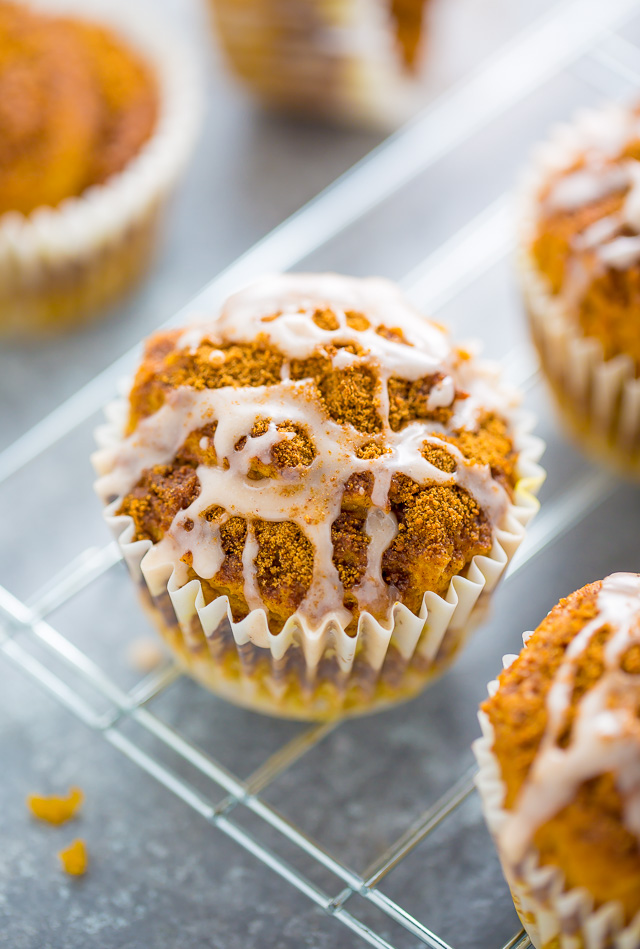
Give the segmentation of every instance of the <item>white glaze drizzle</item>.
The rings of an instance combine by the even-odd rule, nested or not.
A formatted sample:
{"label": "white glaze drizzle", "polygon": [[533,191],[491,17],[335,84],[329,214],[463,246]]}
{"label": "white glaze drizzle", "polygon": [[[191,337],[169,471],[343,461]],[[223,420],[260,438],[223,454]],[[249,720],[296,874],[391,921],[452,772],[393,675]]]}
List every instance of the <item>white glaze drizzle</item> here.
{"label": "white glaze drizzle", "polygon": [[552,210],[575,211],[586,205],[593,203],[629,186],[630,177],[626,164],[620,165],[606,165],[599,161],[594,162],[559,179],[551,191],[547,200],[548,207]]}
{"label": "white glaze drizzle", "polygon": [[[219,527],[231,515],[253,520],[290,521],[297,524],[315,548],[312,581],[299,610],[313,628],[331,612],[345,625],[351,617],[343,605],[344,591],[332,559],[331,525],[340,513],[344,484],[352,473],[369,472],[373,475],[372,504],[365,521],[369,542],[365,580],[353,589],[359,608],[383,614],[400,596],[384,582],[381,573],[382,556],[398,530],[395,518],[390,512],[388,493],[393,474],[401,472],[420,484],[459,484],[471,493],[494,527],[501,523],[510,502],[505,491],[492,477],[489,467],[470,464],[456,448],[441,439],[459,426],[474,430],[481,413],[495,411],[508,415],[515,402],[514,394],[501,385],[493,368],[472,358],[461,358],[445,332],[412,309],[393,285],[379,279],[357,280],[330,275],[314,276],[293,275],[268,278],[230,299],[217,320],[191,327],[181,335],[178,346],[195,350],[204,337],[216,344],[251,342],[261,333],[289,359],[308,358],[322,346],[357,342],[361,356],[338,349],[332,360],[336,370],[357,364],[370,366],[380,380],[376,397],[383,430],[369,436],[330,419],[309,381],[291,381],[288,370],[281,373],[282,381],[272,386],[194,390],[186,386],[170,390],[163,408],[140,422],[134,433],[117,448],[101,485],[102,494],[124,497],[140,479],[145,469],[171,461],[190,432],[216,420],[213,442],[218,462],[215,467],[201,465],[195,470],[201,485],[199,497],[185,510],[178,513],[163,539],[146,554],[147,568],[172,563],[180,583],[189,575],[182,555],[191,550],[195,573],[207,580],[215,576],[222,562]],[[389,427],[387,382],[391,376],[412,380],[436,373],[442,374],[430,392],[429,408],[451,406],[454,416],[448,424],[413,422],[396,433]],[[312,439],[317,454],[310,465],[283,469],[274,477],[253,480],[247,476],[253,457],[269,463],[273,446],[294,433],[277,431],[277,424],[287,421],[302,425]],[[245,597],[252,610],[262,605],[255,574],[256,541],[250,528],[243,554]],[[447,474],[426,461],[421,452],[425,440],[442,446],[457,459],[457,471]],[[340,324],[337,330],[323,330],[311,318],[315,311],[329,308]],[[372,440],[389,449],[376,459],[359,459],[355,450]],[[346,317],[350,311],[365,315],[372,325],[361,332],[349,328]],[[401,330],[407,344],[375,332],[377,326]],[[226,515],[212,523],[200,515],[214,505],[224,509]],[[270,419],[263,435],[249,437],[255,421]],[[456,390],[469,394],[456,401]],[[247,436],[243,447],[235,449],[242,437]]]}
{"label": "white glaze drizzle", "polygon": [[574,246],[579,250],[592,250],[603,244],[614,237],[619,233],[621,226],[621,221],[619,215],[609,215],[596,221],[579,234],[574,238]]}
{"label": "white glaze drizzle", "polygon": [[615,269],[627,269],[640,259],[640,236],[620,236],[602,245],[599,251],[599,257],[601,262]]}
{"label": "white glaze drizzle", "polygon": [[[547,725],[534,761],[515,803],[500,831],[501,850],[513,866],[517,866],[525,856],[537,830],[574,799],[582,783],[605,773],[613,773],[623,799],[625,820],[628,829],[640,838],[640,722],[635,713],[640,686],[640,677],[625,673],[620,668],[621,657],[631,645],[640,643],[640,575],[619,573],[609,576],[603,581],[597,596],[597,615],[582,628],[569,645],[547,695]],[[604,648],[605,669],[602,676],[578,701],[569,744],[563,748],[557,744],[571,702],[576,674],[581,658],[594,635],[605,626],[609,627],[611,632]],[[631,688],[633,699],[629,704],[615,699],[628,694]]]}
{"label": "white glaze drizzle", "polygon": [[244,589],[243,591],[246,602],[250,610],[263,608],[264,605],[258,587],[254,566],[255,560],[259,552],[259,548],[253,524],[247,523],[247,533],[242,555],[242,559],[244,583]]}
{"label": "white glaze drizzle", "polygon": [[544,202],[545,208],[552,213],[560,211],[574,212],[617,192],[626,192],[621,211],[595,222],[573,237],[572,246],[578,255],[590,253],[590,263],[573,269],[569,266],[561,294],[570,310],[575,308],[592,280],[607,268],[626,269],[640,261],[640,237],[622,234],[623,230],[630,229],[636,235],[640,234],[640,163],[633,159],[620,157],[626,145],[640,136],[640,118],[629,109],[614,107],[592,115],[590,121],[580,127],[580,153],[572,155],[572,164],[578,156],[583,164],[577,169],[561,175],[552,186]]}

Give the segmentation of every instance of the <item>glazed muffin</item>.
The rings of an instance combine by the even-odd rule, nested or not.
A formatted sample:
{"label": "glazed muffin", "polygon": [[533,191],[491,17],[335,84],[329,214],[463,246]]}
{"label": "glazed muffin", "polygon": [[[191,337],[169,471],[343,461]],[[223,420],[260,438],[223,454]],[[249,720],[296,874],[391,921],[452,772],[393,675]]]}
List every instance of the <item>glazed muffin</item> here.
{"label": "glazed muffin", "polygon": [[482,705],[481,718],[484,735],[475,748],[480,766],[478,783],[488,821],[522,921],[536,949],[573,949],[577,947],[632,947],[640,945],[640,832],[638,786],[640,763],[640,575],[616,574],[586,586],[558,603],[533,634],[525,635],[525,647],[518,657],[505,657],[505,670],[490,688],[490,698]]}
{"label": "glazed muffin", "polygon": [[394,125],[406,118],[418,106],[418,82],[425,44],[427,0],[337,0],[302,0],[292,3],[287,0],[210,0],[216,30],[232,69],[262,102],[272,107],[310,117],[369,124]]}
{"label": "glazed muffin", "polygon": [[596,112],[581,112],[570,126],[561,126],[538,152],[523,189],[520,254],[522,284],[533,333],[545,373],[552,386],[561,412],[579,441],[595,458],[608,461],[625,474],[640,476],[640,111],[615,105]]}
{"label": "glazed muffin", "polygon": [[148,265],[156,238],[160,211],[190,147],[194,120],[193,94],[173,55],[159,59],[160,50],[146,41],[141,44],[127,34],[127,24],[113,28],[64,15],[52,2],[33,7],[0,1],[0,333],[20,336],[63,329],[86,318],[100,306],[111,302],[134,283]]}
{"label": "glazed muffin", "polygon": [[452,342],[444,329],[418,315],[388,281],[351,279],[334,275],[269,277],[229,299],[219,316],[185,329],[160,333],[150,339],[125,403],[111,413],[113,423],[100,433],[103,449],[94,456],[106,513],[152,617],[183,663],[201,680],[239,702],[286,715],[313,718],[360,711],[410,696],[448,665],[481,612],[535,508],[540,444],[526,435],[513,393],[500,383],[495,371]]}

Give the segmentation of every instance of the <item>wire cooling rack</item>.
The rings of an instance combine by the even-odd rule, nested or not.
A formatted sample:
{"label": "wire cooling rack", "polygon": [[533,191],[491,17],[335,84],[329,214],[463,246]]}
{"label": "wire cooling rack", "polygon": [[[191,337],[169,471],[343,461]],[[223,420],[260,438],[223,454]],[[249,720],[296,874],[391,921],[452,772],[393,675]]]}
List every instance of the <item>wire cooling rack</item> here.
{"label": "wire cooling rack", "polygon": [[[248,779],[241,779],[148,708],[182,674],[175,666],[165,665],[127,690],[51,623],[49,617],[115,568],[121,556],[115,543],[84,549],[30,598],[20,598],[0,587],[0,649],[5,659],[17,666],[97,734],[160,783],[221,833],[227,836],[337,921],[336,941],[340,924],[374,947],[392,949],[397,944],[360,918],[354,906],[361,897],[421,944],[437,949],[451,949],[446,940],[381,888],[387,877],[474,794],[473,769],[468,769],[363,870],[358,872],[278,811],[264,792],[341,724],[331,723],[306,728],[275,751]],[[639,87],[640,72],[640,3],[636,0],[575,0],[560,3],[467,79],[437,100],[427,111],[217,277],[187,309],[185,313],[214,308],[231,291],[260,272],[295,268],[307,263],[345,260],[340,244],[353,228],[371,220],[374,236],[376,215],[385,205],[394,207],[408,188],[427,187],[441,169],[489,136],[500,150],[500,134],[513,141],[523,111],[545,124],[548,117],[537,114],[535,102],[549,103],[568,77],[578,102],[588,103],[600,94],[623,94]],[[394,274],[418,305],[431,314],[444,312],[467,293],[506,259],[513,243],[506,173],[497,189],[479,190],[490,197],[470,219],[462,213],[459,227],[409,271]],[[134,365],[134,351],[115,363],[0,454],[0,485],[27,475],[48,450],[73,436],[114,393],[116,381]],[[534,524],[505,581],[507,588],[538,554],[551,548],[576,524],[605,502],[619,487],[608,475],[581,467],[579,476],[559,486]],[[270,827],[271,840],[282,841],[326,871],[334,886],[321,887],[306,873],[242,824],[243,811]],[[525,344],[506,333],[508,344],[502,355],[507,374],[529,394],[537,390],[537,367]],[[165,763],[166,755],[149,753],[146,744],[129,735],[152,735],[156,747],[196,769],[206,788],[215,786],[218,800]],[[503,945],[503,949],[529,946],[528,937],[520,930]],[[558,92],[557,112],[561,115],[565,102]],[[375,265],[375,249],[365,257]],[[44,647],[50,662],[34,646]]]}

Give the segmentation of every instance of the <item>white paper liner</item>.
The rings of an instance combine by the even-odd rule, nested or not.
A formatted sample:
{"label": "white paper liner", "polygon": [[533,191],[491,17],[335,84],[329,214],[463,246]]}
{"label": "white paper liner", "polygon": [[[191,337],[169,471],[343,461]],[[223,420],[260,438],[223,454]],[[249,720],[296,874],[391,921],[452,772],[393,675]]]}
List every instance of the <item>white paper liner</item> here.
{"label": "white paper liner", "polygon": [[[493,751],[494,731],[488,716],[481,710],[478,715],[483,736],[472,745],[479,768],[475,781],[480,795],[487,825],[496,845],[504,874],[511,891],[517,911],[535,949],[638,949],[640,945],[640,911],[625,928],[622,905],[612,901],[594,910],[593,899],[585,888],[566,889],[562,872],[558,868],[540,865],[538,852],[532,846],[519,867],[512,867],[499,851],[498,835],[508,815],[504,805],[506,787],[502,779],[499,761]],[[507,669],[518,656],[510,655],[503,657],[503,667]],[[489,695],[493,696],[500,686],[495,679],[488,686]],[[532,632],[522,634],[525,645]]]}
{"label": "white paper liner", "polygon": [[[540,355],[543,368],[552,386],[563,416],[579,441],[596,460],[607,462],[623,474],[640,478],[640,379],[636,378],[634,364],[630,357],[621,355],[605,361],[601,344],[597,339],[584,337],[561,299],[552,295],[546,279],[538,270],[530,252],[537,226],[540,191],[551,175],[569,166],[584,150],[584,138],[607,114],[608,108],[577,111],[571,123],[555,125],[548,141],[539,146],[521,184],[518,213],[519,223],[517,264],[533,337]],[[621,108],[617,105],[608,107],[612,110]]]}
{"label": "white paper liner", "polygon": [[[222,595],[206,605],[200,582],[194,579],[180,588],[171,564],[145,566],[145,556],[153,544],[148,540],[132,541],[135,528],[131,516],[115,515],[123,499],[109,499],[100,476],[95,488],[106,507],[103,515],[117,540],[133,579],[157,602],[168,595],[184,640],[184,647],[193,651],[192,671],[211,687],[242,704],[262,707],[276,713],[312,718],[347,713],[343,704],[352,678],[365,672],[373,690],[392,648],[400,660],[395,689],[386,689],[374,700],[371,696],[349,711],[363,711],[417,693],[427,680],[444,671],[474,626],[482,619],[488,598],[523,539],[526,526],[539,507],[535,495],[545,477],[543,469],[537,464],[545,445],[530,433],[535,419],[528,413],[519,412],[513,418],[514,446],[519,454],[515,499],[495,533],[490,555],[474,557],[463,575],[452,578],[445,597],[427,591],[417,616],[401,603],[394,604],[388,622],[382,623],[366,612],[360,614],[356,634],[348,634],[335,615],[329,614],[319,628],[313,630],[299,613],[292,614],[278,634],[270,632],[265,611],[261,609],[251,611],[243,621],[234,622],[227,597]],[[232,686],[215,672],[216,635],[223,626],[229,630],[239,654],[248,643],[268,659],[274,673],[266,678],[267,696],[259,694],[250,675]],[[128,404],[121,399],[106,406],[107,423],[97,430],[96,439],[101,450],[94,453],[92,460],[98,476],[109,472],[114,449],[122,439]],[[303,660],[302,678],[308,693],[306,703],[292,712],[285,699],[286,682],[276,672],[296,648]],[[335,692],[328,705],[326,695],[312,696],[321,666],[329,657],[336,667]],[[210,645],[211,657],[202,657],[202,633]]]}
{"label": "white paper liner", "polygon": [[386,129],[399,125],[416,112],[422,103],[420,67],[414,75],[406,71],[395,43],[394,28],[387,0],[305,0],[304,4],[266,0],[209,0],[218,34],[232,66],[260,99],[280,107],[345,122]]}
{"label": "white paper liner", "polygon": [[[56,316],[42,318],[38,304],[30,312],[30,294],[69,281],[69,308],[57,303],[60,324],[73,322],[74,310],[83,311],[106,304],[126,288],[113,272],[114,257],[133,242],[153,244],[160,214],[193,149],[201,110],[199,83],[191,57],[160,20],[156,9],[143,3],[127,3],[123,0],[95,0],[88,10],[86,0],[29,0],[29,5],[46,14],[73,16],[109,28],[147,61],[157,79],[159,91],[159,114],[153,134],[123,171],[54,207],[40,207],[27,216],[12,211],[0,216],[0,334],[24,336],[35,330],[56,330]],[[74,301],[74,275],[80,275],[86,282]],[[96,270],[95,286],[91,286],[91,270]],[[141,256],[145,265],[150,254],[143,250]],[[133,283],[137,273],[132,273],[126,283]],[[147,229],[152,232],[148,237],[139,233]]]}

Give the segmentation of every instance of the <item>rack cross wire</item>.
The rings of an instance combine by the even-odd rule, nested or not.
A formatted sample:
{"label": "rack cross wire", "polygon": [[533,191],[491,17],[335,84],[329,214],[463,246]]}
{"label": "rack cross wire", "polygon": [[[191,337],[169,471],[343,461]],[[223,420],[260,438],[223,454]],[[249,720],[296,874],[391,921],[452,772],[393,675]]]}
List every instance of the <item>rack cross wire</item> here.
{"label": "rack cross wire", "polygon": [[[262,794],[276,779],[340,725],[334,722],[311,726],[274,752],[246,781],[239,778],[151,712],[147,706],[182,674],[175,666],[164,666],[127,690],[120,688],[98,665],[49,623],[47,617],[117,564],[121,558],[115,541],[100,548],[87,548],[26,602],[0,586],[0,652],[82,721],[201,816],[369,945],[384,949],[395,947],[346,908],[355,894],[363,898],[431,949],[452,949],[443,939],[378,888],[385,877],[474,793],[474,769],[468,770],[361,873],[355,872],[268,804]],[[583,58],[635,88],[640,84],[640,50],[619,32],[640,10],[640,0],[564,0],[418,117],[214,279],[195,300],[169,323],[179,323],[188,312],[214,308],[234,289],[260,271],[291,269],[465,141],[481,128]],[[420,306],[433,314],[507,255],[513,246],[508,194],[500,196],[403,279],[404,288]],[[96,413],[113,392],[118,378],[133,367],[136,351],[130,351],[0,453],[0,485]],[[549,502],[533,525],[506,578],[506,585],[537,555],[551,545],[611,494],[616,484],[603,474],[588,472]],[[232,815],[240,808],[249,811],[336,878],[337,893],[326,892],[245,829]],[[217,804],[122,732],[120,725],[126,720],[132,721],[225,793]],[[537,384],[538,372],[528,352],[519,348],[509,352],[504,365],[512,380],[526,390]],[[69,681],[25,648],[23,638],[38,643],[70,671]],[[531,944],[521,929],[501,949],[523,949]],[[109,709],[99,711],[86,697],[87,690]],[[72,683],[82,681],[82,692]]]}

